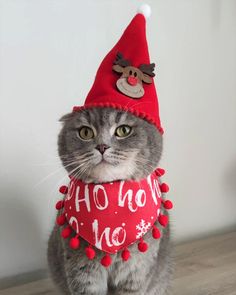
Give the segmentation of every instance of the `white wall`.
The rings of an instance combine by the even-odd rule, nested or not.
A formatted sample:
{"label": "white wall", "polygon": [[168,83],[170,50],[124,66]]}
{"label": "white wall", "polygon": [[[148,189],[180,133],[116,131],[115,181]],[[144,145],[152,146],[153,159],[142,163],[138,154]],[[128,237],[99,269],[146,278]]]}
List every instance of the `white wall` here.
{"label": "white wall", "polygon": [[[57,187],[67,179],[57,157],[56,139],[60,126],[58,120],[61,115],[70,111],[72,106],[81,104],[92,83],[97,68],[102,58],[114,44],[134,14],[140,1],[108,0],[92,1],[64,0],[54,1],[0,0],[0,141],[0,182],[1,189],[0,198],[0,278],[45,267],[46,263],[45,255],[46,243],[53,221],[55,201],[59,198]],[[148,23],[148,36],[152,61],[157,62],[157,71],[156,82],[158,90],[163,124],[165,128],[165,150],[163,158],[163,165],[168,171],[166,178],[171,185],[170,198],[174,199],[175,207],[172,216],[173,236],[176,241],[190,239],[235,227],[236,223],[236,36],[236,1],[213,0],[164,1],[150,0],[153,12],[152,16]]]}

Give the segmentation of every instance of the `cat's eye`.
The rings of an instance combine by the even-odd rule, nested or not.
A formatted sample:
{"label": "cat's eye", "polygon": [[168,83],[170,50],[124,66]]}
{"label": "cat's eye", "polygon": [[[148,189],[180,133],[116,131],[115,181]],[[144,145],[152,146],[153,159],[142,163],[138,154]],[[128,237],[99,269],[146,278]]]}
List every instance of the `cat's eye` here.
{"label": "cat's eye", "polygon": [[117,128],[115,132],[115,135],[118,137],[122,138],[126,137],[131,133],[132,129],[130,126],[126,125],[122,125],[118,127]]}
{"label": "cat's eye", "polygon": [[91,128],[87,126],[85,126],[81,127],[78,131],[78,134],[81,139],[86,140],[90,140],[90,139],[94,138],[94,133],[92,129],[93,128]]}

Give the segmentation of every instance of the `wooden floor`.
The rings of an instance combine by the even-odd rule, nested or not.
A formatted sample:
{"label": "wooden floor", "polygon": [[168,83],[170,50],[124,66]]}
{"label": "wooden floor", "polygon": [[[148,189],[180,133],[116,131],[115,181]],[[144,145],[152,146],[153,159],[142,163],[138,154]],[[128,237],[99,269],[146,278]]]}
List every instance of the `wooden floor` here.
{"label": "wooden floor", "polygon": [[[236,295],[236,232],[234,232],[197,241],[176,246],[175,251],[175,260],[176,264],[175,277],[173,283],[173,295]],[[54,289],[50,279],[44,279],[19,286],[6,289],[0,291],[0,295],[56,295],[57,293]]]}

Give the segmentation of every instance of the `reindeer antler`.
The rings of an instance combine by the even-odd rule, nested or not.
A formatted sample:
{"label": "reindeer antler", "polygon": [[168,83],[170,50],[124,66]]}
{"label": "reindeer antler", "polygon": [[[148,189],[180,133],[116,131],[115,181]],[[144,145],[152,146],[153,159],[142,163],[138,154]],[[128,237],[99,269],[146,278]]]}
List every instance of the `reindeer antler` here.
{"label": "reindeer antler", "polygon": [[155,75],[154,71],[155,67],[155,63],[150,63],[152,64],[141,64],[139,67],[140,70],[144,73],[152,77],[156,76]]}
{"label": "reindeer antler", "polygon": [[116,56],[116,58],[114,62],[113,63],[113,64],[122,66],[123,67],[130,66],[131,64],[129,60],[125,60],[123,57],[123,56],[119,51]]}

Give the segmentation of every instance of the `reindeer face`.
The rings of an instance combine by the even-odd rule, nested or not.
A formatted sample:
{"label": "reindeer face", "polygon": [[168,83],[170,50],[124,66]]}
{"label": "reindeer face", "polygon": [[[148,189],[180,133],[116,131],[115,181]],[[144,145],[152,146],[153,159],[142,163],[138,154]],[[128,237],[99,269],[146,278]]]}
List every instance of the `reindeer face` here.
{"label": "reindeer face", "polygon": [[143,96],[144,94],[143,82],[148,84],[152,83],[152,79],[150,78],[155,75],[153,72],[155,66],[154,64],[146,65],[142,64],[139,68],[133,67],[128,60],[124,60],[121,53],[118,53],[115,62],[114,60],[113,70],[121,74],[121,77],[117,80],[116,84],[119,91],[128,96],[134,98],[139,98]]}

